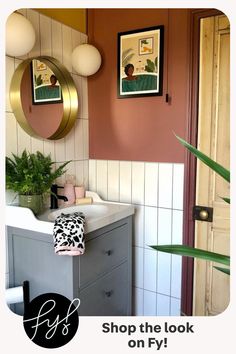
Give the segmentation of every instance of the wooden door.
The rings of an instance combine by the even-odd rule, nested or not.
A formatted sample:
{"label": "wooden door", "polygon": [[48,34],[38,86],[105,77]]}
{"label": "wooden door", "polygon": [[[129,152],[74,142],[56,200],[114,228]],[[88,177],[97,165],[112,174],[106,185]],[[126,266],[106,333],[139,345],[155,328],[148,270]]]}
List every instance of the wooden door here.
{"label": "wooden door", "polygon": [[[229,22],[226,16],[217,16],[201,19],[200,44],[200,62],[199,95],[198,140],[198,148],[212,158],[225,167],[229,169],[230,159],[230,114],[229,110],[230,98],[230,33]],[[229,205],[224,202],[220,197],[229,197],[230,192],[228,183],[214,173],[202,163],[198,161],[197,166],[196,191],[196,205],[213,207],[213,222],[195,221],[195,247],[220,253],[229,254],[229,240],[230,214]],[[225,310],[229,302],[229,276],[220,272],[213,268],[212,262],[207,262],[200,260],[195,260],[194,269],[194,284],[193,315],[215,315]]]}

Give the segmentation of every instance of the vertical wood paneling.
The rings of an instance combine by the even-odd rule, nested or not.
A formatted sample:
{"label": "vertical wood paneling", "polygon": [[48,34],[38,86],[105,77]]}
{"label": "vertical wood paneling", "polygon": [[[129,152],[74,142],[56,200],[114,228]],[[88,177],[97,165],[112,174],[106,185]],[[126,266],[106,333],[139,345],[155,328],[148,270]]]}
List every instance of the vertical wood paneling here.
{"label": "vertical wood paneling", "polygon": [[18,154],[20,154],[22,153],[25,148],[27,152],[31,152],[31,137],[22,129],[18,123],[17,124],[17,134],[18,150]]}
{"label": "vertical wood paneling", "polygon": [[75,165],[75,161],[70,161],[69,164],[66,165],[65,170],[66,168],[66,173],[64,175],[66,179],[67,177],[67,175],[71,175],[75,176],[75,170],[76,172]]}
{"label": "vertical wood paneling", "polygon": [[85,160],[89,158],[89,149],[88,151],[89,145],[89,131],[88,120],[83,119],[82,121],[83,129],[83,159],[85,159]]}
{"label": "vertical wood paneling", "polygon": [[63,63],[69,72],[72,72],[71,56],[72,52],[72,37],[71,28],[68,27],[64,25],[62,25],[62,37],[63,55]]}
{"label": "vertical wood paneling", "polygon": [[50,140],[44,140],[43,147],[43,151],[45,155],[49,155],[50,154],[52,161],[55,161],[55,142]]}
{"label": "vertical wood paneling", "polygon": [[121,161],[120,164],[120,202],[130,203],[131,201],[131,162],[125,161]]}
{"label": "vertical wood paneling", "polygon": [[[77,31],[73,29],[72,30],[72,53],[73,51],[77,46],[81,44],[81,34]],[[74,69],[72,65],[72,73],[76,73],[75,69]]]}
{"label": "vertical wood paneling", "polygon": [[101,160],[97,160],[97,192],[101,197],[102,199],[107,200],[107,167],[108,169],[107,161]]}
{"label": "vertical wood paneling", "polygon": [[119,161],[108,161],[108,200],[113,201],[119,201]]}
{"label": "vertical wood paneling", "polygon": [[51,19],[43,15],[40,15],[40,37],[41,51],[41,55],[46,55],[51,56],[52,54],[52,38],[51,23]]}
{"label": "vertical wood paneling", "polygon": [[82,98],[82,79],[79,75],[75,74],[72,73],[72,78],[74,82],[77,89],[78,99],[78,114],[77,118],[82,118],[81,111],[82,113],[82,103],[83,105]]}
{"label": "vertical wood paneling", "polygon": [[38,151],[43,152],[43,148],[44,148],[43,144],[43,140],[32,137],[31,138],[31,152],[34,153]]}
{"label": "vertical wood paneling", "polygon": [[67,160],[65,158],[65,140],[63,137],[62,139],[56,140],[55,143],[55,160],[59,162]]}
{"label": "vertical wood paneling", "polygon": [[83,171],[84,177],[83,175],[84,180],[83,178],[83,183],[85,187],[86,190],[90,189],[89,188],[89,160],[84,160],[83,163]]}
{"label": "vertical wood paneling", "polygon": [[92,191],[96,192],[97,190],[97,182],[96,184],[97,176],[97,160],[89,160],[89,190]]}
{"label": "vertical wood paneling", "polygon": [[82,161],[75,161],[75,170],[76,180],[76,184],[77,186],[84,185],[84,162]]}
{"label": "vertical wood paneling", "polygon": [[75,133],[74,129],[76,129],[73,127],[70,132],[66,135],[65,140],[65,160],[75,160]]}
{"label": "vertical wood paneling", "polygon": [[17,154],[18,150],[17,137],[17,125],[16,120],[13,114],[14,113],[7,113],[6,116],[6,156],[11,156],[12,153]]}
{"label": "vertical wood paneling", "polygon": [[76,120],[74,128],[74,132],[75,150],[75,160],[83,160],[84,154],[84,146],[83,127],[83,120],[81,119],[76,119]]}
{"label": "vertical wood paneling", "polygon": [[56,21],[52,20],[52,56],[61,62],[63,61],[63,56],[62,39],[62,24]]}
{"label": "vertical wood paneling", "polygon": [[88,119],[88,96],[87,91],[88,93],[87,78],[85,77],[81,77],[80,95],[81,108],[80,113],[80,117],[86,119]]}

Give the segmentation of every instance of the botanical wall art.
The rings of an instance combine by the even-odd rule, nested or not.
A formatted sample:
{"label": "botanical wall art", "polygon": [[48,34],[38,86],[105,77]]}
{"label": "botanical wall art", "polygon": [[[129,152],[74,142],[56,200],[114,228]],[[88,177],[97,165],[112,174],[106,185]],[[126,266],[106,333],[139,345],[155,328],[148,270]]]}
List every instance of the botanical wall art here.
{"label": "botanical wall art", "polygon": [[32,78],[32,96],[33,104],[37,104],[54,103],[62,102],[62,98],[61,87],[59,82],[56,76],[50,68],[44,63],[36,59],[34,59],[31,64]]}
{"label": "botanical wall art", "polygon": [[163,65],[163,50],[164,26],[156,26],[158,27],[153,27],[125,32],[118,33],[118,97],[120,98],[149,96],[156,95],[162,95]]}

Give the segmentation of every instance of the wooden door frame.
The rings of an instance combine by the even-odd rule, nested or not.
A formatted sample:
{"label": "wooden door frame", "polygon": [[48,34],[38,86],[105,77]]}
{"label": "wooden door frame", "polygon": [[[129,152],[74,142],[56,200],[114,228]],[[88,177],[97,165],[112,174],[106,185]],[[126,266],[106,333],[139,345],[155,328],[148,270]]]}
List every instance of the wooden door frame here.
{"label": "wooden door frame", "polygon": [[[223,13],[216,9],[191,9],[189,19],[190,23],[189,27],[190,31],[189,74],[188,109],[187,116],[186,139],[192,145],[197,146],[198,120],[198,104],[199,68],[200,20],[203,18],[213,16],[222,15]],[[194,246],[194,236],[195,223],[192,217],[192,209],[195,204],[196,174],[196,158],[186,150],[184,164],[185,162],[184,191],[183,240],[183,244],[191,246]],[[190,316],[192,315],[193,300],[193,278],[194,262],[193,258],[187,257],[183,257],[182,265],[182,279],[181,310],[182,314]]]}

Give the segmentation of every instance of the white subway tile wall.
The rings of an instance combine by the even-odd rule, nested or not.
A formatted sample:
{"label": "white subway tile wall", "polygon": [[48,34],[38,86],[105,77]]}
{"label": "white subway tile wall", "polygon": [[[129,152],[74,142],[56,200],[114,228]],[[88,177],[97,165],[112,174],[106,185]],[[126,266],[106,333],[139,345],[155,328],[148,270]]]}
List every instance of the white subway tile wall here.
{"label": "white subway tile wall", "polygon": [[181,244],[182,240],[184,164],[154,163],[123,161],[89,160],[89,189],[96,192],[103,198],[110,201],[117,201],[127,203],[133,203],[135,207],[133,245],[133,315],[142,316],[171,316],[180,315],[181,285],[182,257],[154,251],[149,245],[166,244]]}
{"label": "white subway tile wall", "polygon": [[[9,156],[13,153],[19,154],[25,149],[30,152],[34,152],[38,150],[46,154],[51,154],[51,159],[57,163],[62,163],[68,160],[73,160],[67,167],[67,173],[76,175],[76,184],[84,184],[87,190],[89,181],[88,172],[89,167],[88,160],[88,106],[87,79],[81,77],[72,71],[71,58],[72,50],[78,45],[87,42],[87,36],[69,27],[38,13],[30,9],[24,9],[19,11],[30,20],[36,32],[36,44],[29,54],[20,58],[15,58],[6,56],[6,155]],[[30,137],[20,126],[17,122],[12,111],[9,99],[9,92],[10,84],[14,71],[21,62],[29,57],[39,56],[41,55],[48,55],[54,57],[64,64],[71,74],[77,87],[79,102],[79,111],[76,123],[69,134],[64,138],[59,140],[53,141]],[[15,197],[15,193],[7,193],[6,200],[10,204]],[[65,183],[65,175],[56,182],[61,183]],[[6,265],[6,283],[8,278],[8,268]]]}

